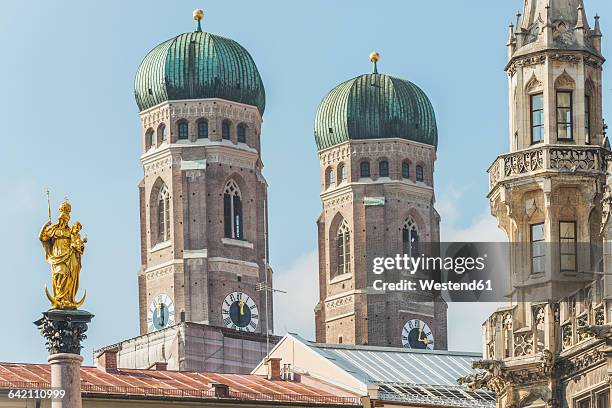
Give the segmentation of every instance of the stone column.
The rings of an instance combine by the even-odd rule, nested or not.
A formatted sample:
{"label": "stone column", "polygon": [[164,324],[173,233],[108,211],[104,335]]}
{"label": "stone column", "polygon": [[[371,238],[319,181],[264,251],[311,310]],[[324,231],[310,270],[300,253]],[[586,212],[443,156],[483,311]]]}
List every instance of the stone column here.
{"label": "stone column", "polygon": [[80,368],[83,358],[80,353],[82,347],[81,343],[86,337],[85,333],[93,316],[88,312],[80,310],[61,310],[53,309],[43,313],[43,317],[33,323],[39,328],[41,334],[46,340],[46,346],[49,353],[48,361],[51,368],[51,387],[65,392],[63,398],[54,399],[51,404],[52,408],[82,408]]}

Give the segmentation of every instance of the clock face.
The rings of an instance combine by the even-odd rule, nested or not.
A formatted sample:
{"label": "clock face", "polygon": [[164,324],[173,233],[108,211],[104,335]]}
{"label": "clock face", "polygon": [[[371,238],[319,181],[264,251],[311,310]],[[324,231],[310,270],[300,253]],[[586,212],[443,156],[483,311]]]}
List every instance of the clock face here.
{"label": "clock face", "polygon": [[254,332],[257,328],[259,320],[259,314],[257,306],[254,300],[246,294],[242,292],[232,292],[225,299],[222,306],[222,318],[226,327],[236,330],[250,332]]}
{"label": "clock face", "polygon": [[148,326],[149,332],[157,331],[166,327],[173,325],[175,321],[175,313],[174,304],[171,298],[165,294],[158,294],[153,300],[150,305],[148,313]]}
{"label": "clock face", "polygon": [[405,324],[402,330],[402,344],[404,348],[428,350],[434,350],[434,337],[431,328],[424,322],[418,319],[412,319]]}

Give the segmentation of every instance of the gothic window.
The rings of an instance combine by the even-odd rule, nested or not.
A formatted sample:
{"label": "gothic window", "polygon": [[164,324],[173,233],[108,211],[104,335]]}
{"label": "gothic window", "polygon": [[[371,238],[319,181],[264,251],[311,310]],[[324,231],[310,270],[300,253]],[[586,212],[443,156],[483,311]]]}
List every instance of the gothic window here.
{"label": "gothic window", "polygon": [[224,234],[226,238],[241,240],[243,239],[243,220],[241,194],[238,185],[234,180],[230,180],[226,185],[224,192]]}
{"label": "gothic window", "polygon": [[360,164],[360,177],[367,178],[371,177],[370,176],[370,163],[367,161],[362,161]]}
{"label": "gothic window", "polygon": [[531,265],[532,273],[543,273],[545,269],[545,259],[546,255],[544,237],[544,225],[545,224],[541,223],[530,225],[531,258]]}
{"label": "gothic window", "polygon": [[586,398],[576,402],[576,408],[591,408],[591,402],[590,398]]}
{"label": "gothic window", "polygon": [[337,232],[336,237],[336,241],[337,263],[336,267],[335,276],[346,274],[351,272],[350,261],[350,242],[351,240],[349,226],[345,219],[343,220]]}
{"label": "gothic window", "polygon": [[590,95],[585,95],[585,131],[586,143],[590,143],[591,139],[591,99]]}
{"label": "gothic window", "polygon": [[420,182],[423,182],[424,180],[424,173],[423,168],[421,165],[417,165],[415,169],[416,175],[416,180]]}
{"label": "gothic window", "polygon": [[559,241],[560,245],[561,267],[561,271],[576,271],[577,244],[576,233],[576,222],[559,222]]}
{"label": "gothic window", "polygon": [[226,140],[230,140],[230,123],[227,121],[223,121],[222,124],[222,139]]}
{"label": "gothic window", "polygon": [[573,140],[573,125],[572,92],[568,91],[558,91],[556,95],[557,115],[557,140]]}
{"label": "gothic window", "polygon": [[165,184],[160,188],[158,195],[157,203],[158,217],[158,242],[162,242],[166,241],[170,239],[170,196],[169,191]]}
{"label": "gothic window", "polygon": [[187,140],[188,138],[188,129],[189,127],[187,122],[186,121],[182,121],[178,123],[178,139],[181,140]]}
{"label": "gothic window", "polygon": [[158,143],[161,143],[166,141],[167,140],[166,127],[164,124],[160,124],[157,130],[157,139]]}
{"label": "gothic window", "polygon": [[407,179],[411,178],[410,177],[410,167],[409,162],[405,161],[402,164],[402,178]]}
{"label": "gothic window", "polygon": [[419,237],[416,223],[411,219],[406,220],[402,229],[402,233],[403,253],[409,256],[417,256],[418,252]]}
{"label": "gothic window", "polygon": [[335,184],[336,176],[335,178],[335,173],[332,168],[333,167],[328,167],[325,172],[325,188],[329,188],[333,186]]}
{"label": "gothic window", "polygon": [[244,124],[240,124],[237,128],[237,141],[240,143],[246,143],[246,127]]}
{"label": "gothic window", "polygon": [[389,177],[389,162],[385,160],[383,160],[379,162],[379,177]]}
{"label": "gothic window", "polygon": [[154,135],[154,130],[152,129],[148,129],[145,135],[145,150],[149,150],[154,144],[154,139],[153,141]]}
{"label": "gothic window", "polygon": [[340,163],[338,166],[338,179],[340,183],[345,182],[347,179],[347,171],[345,166],[344,163]]}
{"label": "gothic window", "polygon": [[543,94],[541,93],[539,94],[531,95],[530,99],[531,111],[531,143],[533,144],[541,142],[544,140],[544,109]]}
{"label": "gothic window", "polygon": [[197,125],[198,127],[198,139],[201,139],[208,138],[208,122],[205,120],[200,120]]}

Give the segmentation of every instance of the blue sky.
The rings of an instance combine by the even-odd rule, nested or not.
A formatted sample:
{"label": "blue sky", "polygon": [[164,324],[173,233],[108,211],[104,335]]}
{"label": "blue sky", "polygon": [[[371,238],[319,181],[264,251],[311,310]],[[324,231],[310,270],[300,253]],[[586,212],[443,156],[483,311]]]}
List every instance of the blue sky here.
{"label": "blue sky", "polygon": [[[278,286],[290,293],[276,300],[276,332],[291,330],[313,338],[313,308],[316,297],[316,219],[320,213],[318,161],[313,136],[313,118],[319,102],[332,87],[349,78],[371,71],[368,55],[373,49],[381,53],[379,71],[411,80],[427,91],[436,110],[440,136],[435,180],[443,234],[446,239],[495,236],[494,223],[488,216],[486,169],[497,155],[507,150],[507,86],[505,73],[507,26],[524,2],[520,0],[468,0],[406,1],[318,0],[200,1],[188,0],[24,1],[3,1],[0,17],[0,48],[4,53],[0,67],[1,84],[0,111],[4,131],[0,151],[1,222],[5,232],[0,235],[4,315],[0,330],[0,361],[46,361],[44,342],[31,323],[49,306],[42,291],[50,276],[36,235],[46,219],[45,189],[50,188],[56,206],[67,195],[73,203],[73,218],[82,221],[89,239],[81,285],[90,294],[85,307],[95,315],[83,353],[90,364],[92,349],[138,334],[137,273],[139,266],[138,183],[142,175],[138,111],[133,96],[133,78],[140,61],[153,46],[180,33],[193,30],[192,10],[198,6],[205,10],[204,30],[234,38],[249,50],[256,61],[266,87],[267,105],[264,121],[262,155],[270,191],[271,260]],[[479,324],[484,318],[483,307],[450,307],[450,348],[479,350]],[[585,0],[590,22],[597,11],[601,14],[604,36],[609,33],[612,5],[608,0]],[[604,99],[610,96],[609,75],[604,71]],[[608,40],[604,37],[604,55],[611,55]],[[300,311],[291,317],[283,311],[290,307]]]}

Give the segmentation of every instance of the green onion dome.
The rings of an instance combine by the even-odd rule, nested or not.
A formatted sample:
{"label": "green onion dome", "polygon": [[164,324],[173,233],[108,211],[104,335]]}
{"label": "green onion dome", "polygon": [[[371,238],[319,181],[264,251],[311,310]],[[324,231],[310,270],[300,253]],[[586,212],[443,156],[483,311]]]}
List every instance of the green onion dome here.
{"label": "green onion dome", "polygon": [[260,75],[253,59],[246,49],[233,40],[201,31],[198,18],[198,31],[182,34],[158,45],[145,57],[137,72],[135,80],[135,96],[140,112],[166,101],[213,98],[218,98],[240,103],[256,106],[262,116],[265,108],[265,91]]}
{"label": "green onion dome", "polygon": [[409,81],[378,73],[376,67],[377,58],[372,60],[375,65],[373,74],[362,75],[342,83],[329,92],[319,106],[315,121],[315,138],[319,151],[350,140],[390,138],[400,138],[431,145],[437,148],[438,136],[434,109],[427,95],[417,86]]}

